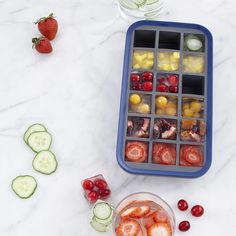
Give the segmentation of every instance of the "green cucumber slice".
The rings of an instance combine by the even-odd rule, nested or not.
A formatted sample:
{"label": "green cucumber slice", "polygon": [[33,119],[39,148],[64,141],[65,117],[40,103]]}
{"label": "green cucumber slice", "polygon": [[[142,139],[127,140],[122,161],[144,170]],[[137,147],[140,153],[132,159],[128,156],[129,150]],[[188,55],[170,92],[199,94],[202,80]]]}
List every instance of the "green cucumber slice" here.
{"label": "green cucumber slice", "polygon": [[160,1],[161,0],[147,0],[147,5],[151,5]]}
{"label": "green cucumber slice", "polygon": [[109,218],[108,218],[104,220],[94,217],[96,216],[93,217],[97,222],[107,226],[111,224],[112,224],[113,212],[112,210],[112,212]]}
{"label": "green cucumber slice", "polygon": [[147,2],[147,0],[134,0],[134,3],[139,7],[144,6]]}
{"label": "green cucumber slice", "polygon": [[45,131],[41,131],[39,132],[35,132],[30,135],[28,139],[28,144],[31,148],[34,151],[38,153],[39,152],[44,150],[48,150],[49,149],[51,145],[52,139],[51,135],[47,132]]}
{"label": "green cucumber slice", "polygon": [[13,179],[11,187],[12,187],[12,189],[16,194],[18,196],[23,199],[26,199],[32,196],[34,193],[37,187],[37,183],[34,177],[27,175],[22,175],[24,176],[19,176],[14,179]]}
{"label": "green cucumber slice", "polygon": [[110,230],[111,226],[111,224],[107,226],[107,225],[102,224],[98,222],[97,222],[95,218],[93,218],[90,223],[90,224],[96,231],[101,232],[106,232]]}
{"label": "green cucumber slice", "polygon": [[35,157],[32,164],[34,169],[39,172],[43,174],[45,174],[49,175],[56,171],[57,167],[57,161],[55,156],[52,152],[48,151],[40,151]]}
{"label": "green cucumber slice", "polygon": [[133,2],[129,0],[120,0],[119,2],[122,7],[129,9],[138,9],[138,5]]}
{"label": "green cucumber slice", "polygon": [[25,143],[29,144],[28,143],[28,139],[31,134],[35,132],[43,131],[47,131],[44,125],[40,124],[36,124],[38,123],[31,125],[26,131],[24,135],[24,139]]}
{"label": "green cucumber slice", "polygon": [[94,216],[99,219],[104,220],[108,219],[111,215],[112,214],[112,210],[109,204],[105,202],[101,202],[99,203],[98,203],[94,206],[93,211]]}

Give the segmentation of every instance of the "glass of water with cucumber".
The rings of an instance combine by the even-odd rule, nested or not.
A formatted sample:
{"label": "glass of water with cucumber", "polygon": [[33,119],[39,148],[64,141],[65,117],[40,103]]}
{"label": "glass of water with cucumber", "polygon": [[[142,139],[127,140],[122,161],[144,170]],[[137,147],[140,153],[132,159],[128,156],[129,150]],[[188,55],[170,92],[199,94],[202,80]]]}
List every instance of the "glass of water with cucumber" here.
{"label": "glass of water with cucumber", "polygon": [[125,19],[130,21],[138,19],[154,19],[158,17],[161,13],[163,8],[163,0],[118,0],[119,4],[119,9],[121,14]]}

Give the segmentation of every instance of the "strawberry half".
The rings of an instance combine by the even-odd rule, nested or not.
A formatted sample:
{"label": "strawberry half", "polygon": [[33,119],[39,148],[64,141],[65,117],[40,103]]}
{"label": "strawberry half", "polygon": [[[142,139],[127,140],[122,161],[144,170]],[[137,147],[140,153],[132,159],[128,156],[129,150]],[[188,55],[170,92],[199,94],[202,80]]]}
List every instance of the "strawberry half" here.
{"label": "strawberry half", "polygon": [[170,225],[165,223],[156,223],[154,224],[148,228],[147,233],[148,236],[172,236],[172,230]]}
{"label": "strawberry half", "polygon": [[138,222],[134,220],[127,220],[122,222],[121,222],[117,228],[115,229],[117,236],[137,236],[139,233],[141,229],[141,228]]}
{"label": "strawberry half", "polygon": [[141,142],[127,142],[126,146],[125,155],[127,160],[133,162],[145,162],[147,159],[147,143]]}
{"label": "strawberry half", "polygon": [[50,42],[47,38],[43,37],[38,37],[40,38],[34,38],[32,39],[33,47],[34,48],[40,53],[50,53],[54,50],[53,49]]}
{"label": "strawberry half", "polygon": [[45,36],[47,39],[52,40],[54,39],[57,33],[58,29],[58,24],[54,17],[53,13],[52,13],[48,15],[50,16],[40,18],[35,24],[38,24],[38,28],[41,34]]}
{"label": "strawberry half", "polygon": [[139,208],[137,209],[130,214],[130,217],[133,218],[138,218],[136,219],[144,217],[150,212],[150,207],[148,206],[141,206],[136,208]]}

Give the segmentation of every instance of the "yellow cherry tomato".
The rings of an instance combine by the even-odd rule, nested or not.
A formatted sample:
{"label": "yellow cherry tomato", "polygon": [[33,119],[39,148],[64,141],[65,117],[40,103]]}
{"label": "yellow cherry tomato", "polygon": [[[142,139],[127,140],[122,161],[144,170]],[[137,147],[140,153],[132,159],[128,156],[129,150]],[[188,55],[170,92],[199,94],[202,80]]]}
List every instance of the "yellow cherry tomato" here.
{"label": "yellow cherry tomato", "polygon": [[163,96],[158,96],[160,97],[157,97],[155,101],[156,105],[157,108],[161,108],[162,109],[166,107],[168,102],[167,98]]}
{"label": "yellow cherry tomato", "polygon": [[150,113],[150,106],[148,104],[142,103],[144,104],[140,104],[138,107],[138,112],[148,114],[146,113]]}
{"label": "yellow cherry tomato", "polygon": [[184,109],[183,112],[183,116],[186,117],[193,117],[194,112],[190,109]]}
{"label": "yellow cherry tomato", "polygon": [[141,99],[140,95],[136,94],[133,94],[131,95],[129,101],[130,99],[130,103],[135,105],[140,104],[141,100]]}
{"label": "yellow cherry tomato", "polygon": [[177,111],[176,108],[171,107],[167,107],[165,110],[166,115],[172,116],[176,116],[177,115]]}
{"label": "yellow cherry tomato", "polygon": [[201,103],[196,101],[192,101],[194,102],[191,102],[190,106],[191,110],[193,110],[195,112],[200,112],[202,107]]}

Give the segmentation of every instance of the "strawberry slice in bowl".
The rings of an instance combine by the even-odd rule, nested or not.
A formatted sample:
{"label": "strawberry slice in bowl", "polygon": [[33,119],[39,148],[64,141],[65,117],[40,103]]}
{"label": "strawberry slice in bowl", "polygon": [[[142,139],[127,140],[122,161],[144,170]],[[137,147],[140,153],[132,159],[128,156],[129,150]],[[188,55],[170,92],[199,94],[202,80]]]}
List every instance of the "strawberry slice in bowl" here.
{"label": "strawberry slice in bowl", "polygon": [[124,220],[126,221],[121,221],[121,222],[115,230],[117,236],[136,236],[140,235],[141,228],[138,222],[134,220]]}
{"label": "strawberry slice in bowl", "polygon": [[165,223],[156,223],[152,225],[148,228],[147,233],[148,236],[172,236],[172,229],[170,225],[171,224]]}
{"label": "strawberry slice in bowl", "polygon": [[148,153],[148,144],[146,142],[132,141],[128,141],[126,144],[125,152],[125,156],[126,160],[132,162],[136,162],[140,163],[145,162],[147,161]]}

